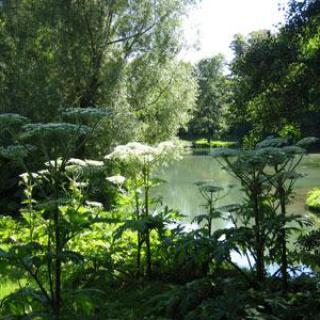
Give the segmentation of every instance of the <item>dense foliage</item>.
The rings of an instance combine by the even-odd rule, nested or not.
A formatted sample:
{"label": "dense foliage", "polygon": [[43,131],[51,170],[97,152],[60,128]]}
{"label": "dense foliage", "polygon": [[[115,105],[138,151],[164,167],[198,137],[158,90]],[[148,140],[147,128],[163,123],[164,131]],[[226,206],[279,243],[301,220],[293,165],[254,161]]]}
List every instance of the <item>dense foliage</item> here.
{"label": "dense foliage", "polygon": [[276,33],[266,30],[253,32],[247,37],[236,35],[231,46],[235,56],[231,64],[232,78],[233,103],[230,109],[230,123],[235,133],[242,135],[248,135],[249,140],[273,133],[297,139],[301,135],[319,135],[319,71],[319,13],[320,7],[318,1],[298,1],[292,0],[285,25]]}
{"label": "dense foliage", "polygon": [[[315,138],[305,138],[308,133],[319,135],[319,1],[291,1],[286,24],[275,34],[268,31],[254,32],[246,38],[237,34],[232,44],[235,56],[228,73],[222,55],[200,61],[194,68],[176,59],[181,46],[179,29],[182,15],[195,0],[89,0],[24,0],[18,1],[0,0],[0,37],[1,41],[0,86],[0,319],[92,319],[235,320],[240,319],[291,320],[318,319],[320,312],[320,247],[319,187],[307,193],[306,207],[310,212],[292,214],[290,205],[295,195],[296,182],[303,177],[299,166],[311,146],[319,141]],[[182,158],[186,145],[174,137],[187,128],[197,139],[192,146],[210,147],[210,160],[219,164],[233,178],[234,184],[223,187],[210,180],[196,182],[205,212],[188,222],[178,209],[169,208],[158,195],[158,186],[167,183],[158,177],[159,172]],[[215,141],[212,138],[225,138],[227,134],[243,142]],[[236,202],[228,195],[236,187],[242,197]],[[229,200],[222,206],[221,199]],[[218,172],[206,172],[213,176]]]}
{"label": "dense foliage", "polygon": [[[22,162],[27,153],[19,147],[26,146],[30,152],[44,153],[44,158],[48,157],[40,170],[32,171],[26,166],[26,172],[20,176],[24,191],[24,200],[19,219],[2,216],[0,233],[1,243],[0,258],[2,269],[2,281],[13,284],[11,290],[2,300],[1,313],[11,319],[26,317],[37,319],[82,319],[140,318],[153,319],[195,319],[197,314],[204,319],[210,314],[212,319],[265,318],[270,314],[281,319],[292,319],[292,308],[308,308],[308,318],[300,316],[293,319],[308,319],[319,312],[317,300],[307,300],[307,291],[317,294],[316,277],[310,277],[305,282],[302,263],[311,267],[315,276],[319,265],[316,254],[318,247],[318,222],[288,213],[287,206],[292,196],[295,181],[302,176],[295,171],[305,152],[304,147],[316,139],[303,139],[293,147],[284,139],[267,138],[251,150],[217,149],[213,154],[241,184],[244,201],[218,208],[217,204],[229,191],[207,182],[197,183],[208,213],[196,217],[197,228],[191,231],[184,228],[178,213],[161,204],[151,193],[153,187],[163,182],[156,178],[155,169],[180,158],[181,149],[176,142],[163,142],[154,146],[136,143],[118,146],[101,161],[70,158],[74,148],[79,148],[77,135],[90,135],[90,127],[65,123],[50,124],[29,124],[24,126],[22,137],[37,142],[36,136],[40,138],[39,146],[22,144],[8,147],[4,154]],[[93,189],[100,188],[95,182],[96,177],[103,178],[115,192],[116,203],[108,211],[102,203],[95,201]],[[289,246],[292,232],[308,224],[314,226],[313,230],[300,238],[298,251]],[[129,301],[135,289],[150,292],[150,296],[139,296],[140,305]],[[247,258],[249,268],[240,268],[233,259],[235,252]],[[222,218],[230,223],[225,229],[214,229],[214,220]],[[118,309],[108,297],[110,293],[118,295]],[[67,149],[61,139],[52,141],[53,135],[63,135],[67,145]],[[50,139],[50,150],[44,147],[43,139]],[[58,157],[53,158],[49,150],[58,152]],[[272,265],[279,269],[275,273],[269,270]],[[244,304],[238,305],[239,293]],[[114,175],[109,177],[110,163]],[[7,114],[10,119],[19,116]],[[294,276],[296,272],[301,273],[300,277]],[[271,295],[270,289],[277,293]],[[71,134],[73,139],[66,139]],[[308,247],[308,254],[303,253]]]}
{"label": "dense foliage", "polygon": [[197,103],[192,119],[189,124],[189,130],[192,135],[206,137],[209,145],[213,137],[221,137],[222,132],[226,132],[226,124],[225,117],[230,96],[229,84],[227,78],[224,73],[225,65],[224,59],[222,55],[218,55],[211,58],[202,60],[196,65],[195,70],[196,78],[199,86]]}
{"label": "dense foliage", "polygon": [[3,1],[0,10],[0,33],[2,49],[0,73],[1,89],[1,112],[15,112],[41,122],[56,121],[60,106],[72,107],[107,106],[122,117],[115,117],[105,125],[113,129],[107,131],[107,147],[110,143],[123,142],[134,137],[151,142],[163,140],[176,132],[178,126],[185,125],[188,117],[185,113],[193,107],[195,86],[189,66],[174,59],[182,44],[179,38],[179,28],[181,16],[192,0],[136,1],[35,1],[25,0],[21,1]]}
{"label": "dense foliage", "polygon": [[[176,57],[181,47],[180,34],[180,23],[182,15],[193,0],[136,1],[82,1],[78,0],[66,1],[1,1],[0,10],[0,32],[1,50],[0,73],[0,113],[16,113],[28,118],[32,122],[43,123],[60,122],[65,120],[61,113],[61,108],[96,108],[109,111],[109,117],[104,118],[95,132],[95,143],[83,145],[76,156],[87,157],[101,155],[111,150],[111,146],[136,140],[151,143],[156,143],[173,137],[180,127],[186,126],[195,103],[196,85],[190,65],[179,61]],[[15,211],[20,192],[17,187],[17,174],[24,172],[20,166],[1,156],[1,209]],[[13,136],[4,135],[1,127],[1,148],[12,142]]]}

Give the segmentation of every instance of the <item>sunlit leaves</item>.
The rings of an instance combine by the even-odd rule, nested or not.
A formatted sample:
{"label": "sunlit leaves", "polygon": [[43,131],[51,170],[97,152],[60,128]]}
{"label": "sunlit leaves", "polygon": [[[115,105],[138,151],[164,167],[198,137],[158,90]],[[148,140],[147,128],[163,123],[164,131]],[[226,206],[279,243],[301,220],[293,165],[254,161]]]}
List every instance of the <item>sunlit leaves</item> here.
{"label": "sunlit leaves", "polygon": [[309,209],[316,212],[320,212],[320,188],[316,188],[314,189],[308,193],[306,201],[306,204]]}

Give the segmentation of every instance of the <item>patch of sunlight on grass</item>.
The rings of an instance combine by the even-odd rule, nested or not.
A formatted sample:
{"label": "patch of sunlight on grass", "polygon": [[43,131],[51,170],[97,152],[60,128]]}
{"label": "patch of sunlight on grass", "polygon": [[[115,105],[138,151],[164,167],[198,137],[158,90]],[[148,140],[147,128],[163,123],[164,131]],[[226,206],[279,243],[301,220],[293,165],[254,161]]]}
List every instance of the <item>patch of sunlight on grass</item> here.
{"label": "patch of sunlight on grass", "polygon": [[203,138],[202,139],[198,139],[194,141],[194,145],[196,146],[205,147],[210,147],[208,146],[215,147],[232,147],[236,145],[237,144],[236,142],[228,141],[214,140],[210,142],[210,145],[207,140],[208,139]]}

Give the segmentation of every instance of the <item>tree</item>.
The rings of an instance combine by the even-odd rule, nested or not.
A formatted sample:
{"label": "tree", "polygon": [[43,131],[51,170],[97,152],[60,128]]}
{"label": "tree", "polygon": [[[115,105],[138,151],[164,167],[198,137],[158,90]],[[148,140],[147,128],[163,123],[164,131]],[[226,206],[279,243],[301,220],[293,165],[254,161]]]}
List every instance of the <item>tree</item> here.
{"label": "tree", "polygon": [[193,118],[189,124],[191,132],[198,135],[206,135],[209,144],[214,134],[219,134],[220,130],[224,129],[223,116],[226,110],[228,99],[228,82],[224,72],[224,59],[222,55],[218,55],[211,58],[202,60],[195,66],[195,73],[197,78],[199,90],[196,108],[193,115]]}
{"label": "tree", "polygon": [[[95,143],[90,145],[83,143],[83,137],[79,136],[79,143],[82,147],[77,149],[77,157],[103,155],[115,145],[135,140],[153,143],[172,138],[181,126],[186,125],[194,105],[196,87],[190,66],[177,61],[176,57],[181,45],[179,40],[180,20],[187,6],[193,3],[193,0],[175,0],[155,1],[151,0],[117,1],[93,0],[43,1],[24,0],[20,1],[2,1],[0,8],[0,39],[3,44],[0,60],[0,113],[16,113],[26,117],[31,121],[44,123],[61,122],[61,108],[75,108],[107,110],[110,116],[102,121],[95,133]],[[9,177],[3,181],[8,193],[17,195],[17,176],[24,171],[7,159],[0,176]],[[16,167],[11,171],[13,176],[3,173],[10,166]],[[6,146],[7,142],[3,142],[4,136],[0,146]],[[34,165],[39,160],[34,158]],[[14,210],[18,207],[13,203]]]}
{"label": "tree", "polygon": [[319,135],[319,103],[318,88],[319,70],[316,60],[319,54],[318,45],[319,22],[316,17],[319,11],[319,4],[311,1],[291,1],[291,6],[287,16],[287,23],[276,33],[265,31],[253,32],[247,38],[237,35],[232,44],[235,57],[231,65],[232,76],[233,102],[230,108],[230,124],[241,137],[247,134],[259,136],[258,140],[271,133],[279,134],[289,127],[293,127],[303,135]]}
{"label": "tree", "polygon": [[179,129],[186,126],[190,119],[194,108],[197,90],[197,86],[196,81],[192,75],[192,66],[186,63],[175,61],[168,61],[163,63],[154,59],[151,54],[131,63],[128,67],[128,78],[126,78],[128,89],[128,102],[136,120],[136,134],[137,140],[152,144],[169,139],[176,135]]}
{"label": "tree", "polygon": [[18,142],[18,138],[23,130],[22,127],[30,122],[28,118],[18,114],[4,113],[0,115],[0,168],[1,172],[0,191],[0,207],[6,209],[11,213],[16,212],[19,207],[19,199],[21,195],[17,189],[17,185],[19,173],[23,172],[24,168],[21,162],[21,158],[25,158],[29,154],[27,149],[23,148]]}
{"label": "tree", "polygon": [[[4,47],[0,68],[1,94],[1,112],[15,112],[29,117],[35,121],[52,121],[57,117],[59,107],[74,107],[107,106],[112,108],[117,116],[110,122],[106,123],[105,133],[112,125],[113,138],[109,134],[107,139],[101,139],[107,147],[116,142],[127,142],[127,138],[140,133],[139,127],[153,127],[156,122],[155,118],[158,114],[160,118],[156,126],[158,134],[168,137],[176,132],[178,127],[185,124],[188,112],[192,107],[195,92],[190,69],[174,60],[180,48],[179,33],[180,19],[186,8],[193,0],[135,1],[85,1],[79,0],[61,1],[38,1],[24,0],[19,2],[4,1],[0,9],[0,37]],[[154,139],[154,132],[151,139],[147,136],[146,140]]]}

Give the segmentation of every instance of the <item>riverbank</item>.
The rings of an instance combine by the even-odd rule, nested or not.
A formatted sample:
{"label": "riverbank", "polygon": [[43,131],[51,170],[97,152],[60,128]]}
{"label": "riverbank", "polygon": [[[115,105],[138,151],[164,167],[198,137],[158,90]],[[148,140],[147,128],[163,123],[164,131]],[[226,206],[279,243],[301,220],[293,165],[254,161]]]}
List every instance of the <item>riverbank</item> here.
{"label": "riverbank", "polygon": [[181,141],[183,141],[189,146],[195,148],[223,148],[221,147],[228,148],[233,148],[238,146],[239,145],[238,142],[234,141],[216,140],[212,140],[208,141],[206,138],[200,138],[196,139],[187,139]]}

